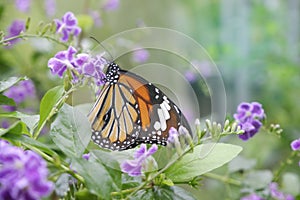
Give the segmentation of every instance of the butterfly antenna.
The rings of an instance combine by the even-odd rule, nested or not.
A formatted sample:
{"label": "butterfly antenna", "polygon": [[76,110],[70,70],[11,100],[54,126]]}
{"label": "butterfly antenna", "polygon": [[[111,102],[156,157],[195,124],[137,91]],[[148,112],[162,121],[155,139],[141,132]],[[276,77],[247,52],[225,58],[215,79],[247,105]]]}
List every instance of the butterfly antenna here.
{"label": "butterfly antenna", "polygon": [[96,39],[95,37],[91,36],[89,37],[92,39],[100,45],[105,51],[106,52],[107,52],[111,59],[109,60],[113,61],[113,57],[111,53],[107,50],[107,48],[103,46],[101,42]]}

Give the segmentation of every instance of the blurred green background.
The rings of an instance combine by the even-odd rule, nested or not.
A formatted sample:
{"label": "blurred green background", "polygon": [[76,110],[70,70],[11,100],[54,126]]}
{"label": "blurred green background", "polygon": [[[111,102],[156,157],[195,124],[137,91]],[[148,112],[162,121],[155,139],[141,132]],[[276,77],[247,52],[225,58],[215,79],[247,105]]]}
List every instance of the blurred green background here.
{"label": "blurred green background", "polygon": [[[28,13],[21,13],[15,9],[13,1],[2,0],[0,4],[0,29],[5,32],[10,23],[17,18],[26,20],[27,16],[31,18],[31,25],[28,32],[34,34],[40,21],[51,22],[52,18],[60,18],[67,11],[72,11],[76,16],[86,14],[91,10],[98,11],[102,21],[102,27],[86,27],[84,35],[96,37],[98,41],[103,41],[110,36],[129,29],[142,26],[170,28],[181,32],[194,39],[205,48],[221,72],[227,95],[227,112],[230,117],[236,110],[236,106],[243,101],[257,101],[263,104],[267,117],[267,123],[279,123],[284,130],[281,138],[263,132],[246,142],[241,141],[233,136],[225,141],[244,146],[243,157],[256,160],[255,169],[273,169],[278,167],[280,160],[284,160],[290,151],[289,143],[294,139],[299,138],[300,118],[300,48],[300,0],[192,0],[188,1],[170,0],[161,1],[157,0],[127,0],[121,1],[118,9],[107,12],[100,7],[106,2],[102,1],[85,0],[80,1],[68,0],[56,2],[56,14],[50,18],[45,15],[42,1],[32,1],[32,7]],[[0,52],[0,74],[1,80],[12,75],[28,76],[35,81],[40,98],[46,90],[57,84],[56,79],[51,76],[47,67],[47,60],[63,47],[54,44],[46,46],[33,40],[21,41],[16,47],[8,49],[1,47]],[[221,183],[209,180],[202,182],[202,187],[191,190],[203,199],[222,199],[224,192],[229,189]],[[299,174],[299,167],[295,163],[286,170]],[[160,55],[156,55],[156,59],[165,59]],[[219,173],[225,173],[223,168]]]}

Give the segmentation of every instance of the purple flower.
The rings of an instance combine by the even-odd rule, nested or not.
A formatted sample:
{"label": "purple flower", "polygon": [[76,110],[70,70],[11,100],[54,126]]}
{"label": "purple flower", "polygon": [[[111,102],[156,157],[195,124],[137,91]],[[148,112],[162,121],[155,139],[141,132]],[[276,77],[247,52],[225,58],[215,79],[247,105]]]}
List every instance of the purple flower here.
{"label": "purple flower", "polygon": [[[21,32],[25,30],[25,22],[22,20],[15,20],[15,22],[14,20],[10,26],[9,25],[8,31],[8,35],[4,38],[6,39],[20,35]],[[20,38],[15,38],[17,39],[10,40],[8,46],[11,46],[20,40]]]}
{"label": "purple flower", "polygon": [[291,142],[291,144],[290,144],[293,151],[295,151],[300,150],[300,138],[298,139],[297,139]]}
{"label": "purple flower", "polygon": [[56,11],[56,0],[46,0],[44,1],[44,5],[46,12],[47,16],[48,16],[50,17],[55,15]]}
{"label": "purple flower", "polygon": [[74,47],[70,46],[67,50],[58,52],[54,57],[49,59],[48,66],[51,70],[52,74],[56,74],[62,78],[64,73],[69,68],[73,77],[73,83],[77,83],[79,80],[78,74],[82,75],[86,78],[93,78],[95,83],[98,85],[104,84],[104,80],[105,74],[103,73],[103,69],[107,61],[100,55],[93,57],[88,54],[82,53],[76,55],[77,51]]}
{"label": "purple flower", "polygon": [[93,18],[95,27],[101,27],[103,23],[102,22],[99,12],[94,10],[90,10],[92,11],[89,11],[89,15]]}
{"label": "purple flower", "polygon": [[236,121],[237,121],[242,130],[244,130],[244,133],[239,135],[239,137],[243,140],[247,140],[255,135],[259,130],[262,125],[261,121],[265,116],[264,111],[261,104],[260,104],[256,102],[248,103],[244,102],[239,105],[237,109],[237,113],[233,115]]}
{"label": "purple flower", "polygon": [[167,142],[173,144],[173,143],[178,142],[179,133],[178,133],[177,129],[176,129],[173,127],[172,126],[169,130],[169,134]]}
{"label": "purple flower", "polygon": [[142,63],[148,60],[149,56],[149,52],[145,49],[141,49],[143,48],[139,49],[138,49],[134,51],[132,56],[132,60],[137,63]]}
{"label": "purple flower", "polygon": [[194,60],[190,63],[195,67],[196,67],[196,69],[200,71],[201,75],[201,76],[205,77],[209,77],[212,76],[213,72],[213,67],[211,66],[211,62],[206,60],[202,61]]}
{"label": "purple flower", "polygon": [[141,144],[140,148],[135,152],[134,157],[136,159],[132,160],[127,160],[122,163],[121,166],[122,171],[130,176],[140,176],[142,175],[142,171],[143,165],[144,165],[147,158],[156,152],[158,148],[157,145],[153,144],[147,151],[147,147],[146,144]]}
{"label": "purple flower", "polygon": [[89,160],[90,156],[90,153],[85,153],[87,154],[83,154],[82,157],[83,159],[88,160]]}
{"label": "purple flower", "polygon": [[25,151],[17,147],[10,145],[7,141],[0,140],[0,199],[32,199],[30,200],[40,199],[50,194],[54,187],[53,183],[47,180],[48,170],[45,162],[39,155],[34,152],[29,150]]}
{"label": "purple flower", "polygon": [[119,0],[106,0],[108,1],[104,4],[103,9],[107,11],[112,11],[118,9],[120,3]]}
{"label": "purple flower", "polygon": [[68,49],[68,50],[58,52],[55,56],[48,61],[48,66],[51,70],[52,74],[56,74],[60,77],[62,77],[64,72],[68,69],[66,68],[72,68],[74,67],[75,55],[77,52],[77,51],[74,47],[70,46]]}
{"label": "purple flower", "polygon": [[98,56],[94,57],[90,57],[89,60],[82,65],[82,72],[85,76],[94,78],[94,82],[99,86],[104,84],[105,76],[105,75],[103,72],[104,67],[107,62],[102,56]]}
{"label": "purple flower", "polygon": [[31,2],[31,0],[15,0],[15,5],[18,10],[22,12],[28,12],[30,8]]}
{"label": "purple flower", "polygon": [[269,188],[271,197],[277,200],[294,200],[294,197],[293,196],[289,194],[285,194],[278,189],[278,184],[276,182],[272,182],[271,184],[270,182]]}
{"label": "purple flower", "polygon": [[191,83],[195,82],[197,79],[197,77],[195,73],[191,70],[187,70],[184,75],[187,80]]}
{"label": "purple flower", "polygon": [[254,193],[251,194],[243,197],[239,200],[265,200],[265,199]]}
{"label": "purple flower", "polygon": [[[26,100],[26,99],[31,98],[35,98],[36,96],[35,86],[31,80],[25,80],[18,83],[18,84],[11,87],[3,93],[6,96],[13,99],[17,105],[18,105]],[[3,109],[7,111],[13,111],[17,108],[13,106],[3,106]]]}
{"label": "purple flower", "polygon": [[1,127],[5,129],[7,129],[10,125],[9,121],[4,119],[4,120],[1,121]]}
{"label": "purple flower", "polygon": [[55,21],[57,27],[56,32],[60,34],[62,34],[61,40],[62,42],[66,42],[68,41],[70,36],[72,35],[77,36],[80,34],[81,30],[81,29],[78,25],[77,19],[76,19],[75,15],[71,12],[67,12],[62,18],[62,20],[55,19],[54,21]]}

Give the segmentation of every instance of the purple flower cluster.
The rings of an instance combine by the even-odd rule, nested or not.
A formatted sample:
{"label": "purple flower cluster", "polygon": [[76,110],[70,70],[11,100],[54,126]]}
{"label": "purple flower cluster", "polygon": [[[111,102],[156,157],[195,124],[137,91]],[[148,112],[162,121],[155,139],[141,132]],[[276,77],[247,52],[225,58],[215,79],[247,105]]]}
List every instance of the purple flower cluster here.
{"label": "purple flower cluster", "polygon": [[22,12],[28,12],[30,8],[31,2],[31,0],[15,0],[15,5],[18,10]]}
{"label": "purple flower cluster", "polygon": [[277,200],[292,200],[296,199],[291,195],[289,194],[285,194],[278,189],[278,184],[276,182],[272,182],[271,184],[270,182],[269,188],[271,197]]}
{"label": "purple flower cluster", "polygon": [[[271,182],[273,183],[270,183],[268,188],[269,196],[276,200],[295,200],[295,199],[292,195],[283,193],[283,192],[279,190],[278,185],[276,182]],[[251,194],[250,194],[241,198],[240,200],[265,200],[265,198],[263,198],[257,194],[253,193]]]}
{"label": "purple flower cluster", "polygon": [[[28,12],[30,9],[31,4],[31,0],[15,0],[15,7],[21,12]],[[45,0],[45,9],[48,16],[53,16],[55,14],[56,10],[56,0]]]}
{"label": "purple flower cluster", "polygon": [[[25,31],[25,22],[22,20],[14,20],[10,26],[9,25],[8,31],[8,35],[4,38],[6,39],[20,35],[21,32],[24,31]],[[17,39],[13,39],[9,41],[8,47],[9,47],[16,43],[21,39],[19,38],[15,38]]]}
{"label": "purple flower cluster", "polygon": [[[13,99],[16,103],[18,105],[23,102],[27,99],[31,99],[36,97],[36,92],[35,87],[32,81],[30,80],[25,80],[20,82],[16,85],[11,87],[3,93],[6,96]],[[2,108],[7,111],[13,111],[17,108],[13,106],[3,106]]]}
{"label": "purple flower cluster", "polygon": [[132,160],[127,160],[122,163],[121,166],[122,171],[130,176],[141,176],[142,174],[142,169],[146,162],[146,159],[157,151],[158,147],[154,143],[147,151],[147,147],[146,144],[141,144],[140,148],[135,152],[134,157],[136,159]]}
{"label": "purple flower cluster", "polygon": [[239,137],[243,140],[247,140],[255,135],[259,130],[262,125],[261,120],[264,119],[265,115],[262,105],[256,102],[249,103],[243,102],[238,106],[236,115],[234,113],[234,117],[238,124],[244,132],[244,133],[239,135]]}
{"label": "purple flower cluster", "polygon": [[95,10],[91,10],[90,9],[89,14],[92,18],[94,22],[95,27],[101,27],[103,23],[101,18],[99,12]]}
{"label": "purple flower cluster", "polygon": [[92,77],[97,85],[99,85],[103,84],[103,82],[105,75],[103,72],[104,65],[108,63],[107,62],[102,56],[99,56],[93,57],[88,54],[84,53],[77,54],[77,50],[74,47],[70,46],[67,50],[58,52],[53,58],[49,59],[48,64],[48,66],[51,70],[52,74],[56,74],[60,77],[63,77],[63,75],[67,69],[70,69],[74,83],[77,83],[79,80],[79,76],[80,74],[86,77]]}
{"label": "purple flower cluster", "polygon": [[56,0],[45,0],[44,5],[46,12],[47,15],[50,16],[54,16],[56,12]]}
{"label": "purple flower cluster", "polygon": [[78,25],[78,23],[77,19],[73,13],[71,12],[67,12],[62,18],[62,20],[56,19],[54,20],[56,24],[57,27],[56,31],[57,33],[62,34],[61,40],[62,42],[66,42],[68,41],[70,36],[77,36],[81,33],[81,29]]}
{"label": "purple flower cluster", "polygon": [[254,193],[253,193],[251,194],[250,194],[241,198],[240,200],[265,200],[265,199]]}
{"label": "purple flower cluster", "polygon": [[48,170],[45,162],[39,155],[34,152],[29,150],[25,151],[17,147],[10,145],[7,141],[0,140],[0,199],[13,199],[36,200],[49,195],[52,191],[54,187],[53,183],[47,180]]}

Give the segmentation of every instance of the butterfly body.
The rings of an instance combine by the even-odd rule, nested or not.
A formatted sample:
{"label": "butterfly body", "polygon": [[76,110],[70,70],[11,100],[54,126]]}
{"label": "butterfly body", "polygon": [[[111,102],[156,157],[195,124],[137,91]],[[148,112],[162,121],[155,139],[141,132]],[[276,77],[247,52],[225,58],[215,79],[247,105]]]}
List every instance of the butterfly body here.
{"label": "butterfly body", "polygon": [[130,72],[123,70],[115,63],[110,63],[106,73],[106,79],[105,84],[96,102],[88,116],[92,129],[92,140],[98,145],[103,148],[107,148],[113,150],[124,150],[132,148],[141,143],[154,143],[162,145],[166,145],[168,140],[169,130],[172,127],[178,129],[181,125],[187,128],[191,134],[191,131],[187,121],[178,107],[160,90],[151,83],[139,76]]}

